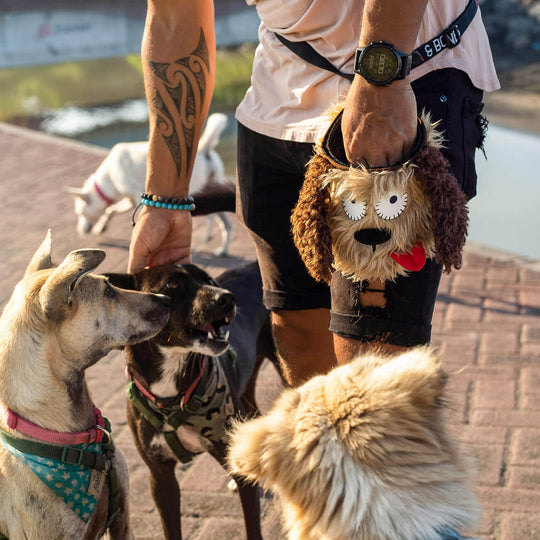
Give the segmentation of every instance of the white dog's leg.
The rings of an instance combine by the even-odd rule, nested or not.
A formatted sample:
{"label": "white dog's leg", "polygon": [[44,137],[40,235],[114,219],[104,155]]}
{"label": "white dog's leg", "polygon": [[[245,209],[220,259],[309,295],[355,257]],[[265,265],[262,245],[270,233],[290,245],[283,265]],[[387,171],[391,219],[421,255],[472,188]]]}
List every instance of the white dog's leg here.
{"label": "white dog's leg", "polygon": [[109,221],[113,214],[118,213],[122,213],[127,211],[133,208],[133,203],[129,198],[125,198],[112,205],[107,207],[102,215],[95,224],[92,229],[92,233],[97,235],[102,233],[106,230]]}
{"label": "white dog's leg", "polygon": [[217,248],[214,253],[217,256],[227,256],[231,235],[232,226],[228,217],[225,212],[219,212],[215,214],[216,222],[217,222],[221,232],[221,237],[222,239],[220,247]]}
{"label": "white dog's leg", "polygon": [[207,243],[211,240],[212,236],[212,230],[213,226],[214,218],[212,215],[207,215],[205,220],[206,225],[204,237],[203,235],[203,243]]}

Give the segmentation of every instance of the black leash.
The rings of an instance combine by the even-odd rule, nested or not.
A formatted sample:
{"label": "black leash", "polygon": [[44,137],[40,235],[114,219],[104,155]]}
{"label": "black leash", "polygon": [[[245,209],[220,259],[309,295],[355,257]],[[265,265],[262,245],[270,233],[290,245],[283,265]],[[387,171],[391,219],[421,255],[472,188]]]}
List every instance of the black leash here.
{"label": "black leash", "polygon": [[[412,69],[431,59],[445,49],[451,49],[459,45],[461,41],[461,37],[472,21],[478,9],[478,5],[477,0],[470,0],[462,14],[457,18],[444,30],[438,35],[422,45],[416,48],[412,53]],[[274,34],[279,41],[295,54],[307,62],[345,78],[350,81],[354,79],[354,74],[345,73],[339,70],[324,57],[317,52],[309,43],[304,41],[296,42],[289,41],[281,35],[274,32]]]}

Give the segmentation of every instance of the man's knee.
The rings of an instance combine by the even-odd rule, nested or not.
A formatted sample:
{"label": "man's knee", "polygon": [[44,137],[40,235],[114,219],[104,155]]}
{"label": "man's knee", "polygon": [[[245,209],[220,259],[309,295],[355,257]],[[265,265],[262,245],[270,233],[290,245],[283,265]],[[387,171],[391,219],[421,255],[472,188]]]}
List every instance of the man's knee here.
{"label": "man's knee", "polygon": [[312,309],[310,310],[277,310],[272,313],[272,329],[279,356],[282,363],[285,376],[291,386],[297,386],[315,375],[327,372],[337,364],[334,353],[332,333],[328,330],[329,316],[329,309]]}
{"label": "man's knee", "polygon": [[368,354],[376,354],[390,357],[405,351],[408,347],[372,341],[368,343],[351,338],[342,337],[336,334],[333,339],[336,358],[339,365],[345,364],[351,361],[358,356]]}

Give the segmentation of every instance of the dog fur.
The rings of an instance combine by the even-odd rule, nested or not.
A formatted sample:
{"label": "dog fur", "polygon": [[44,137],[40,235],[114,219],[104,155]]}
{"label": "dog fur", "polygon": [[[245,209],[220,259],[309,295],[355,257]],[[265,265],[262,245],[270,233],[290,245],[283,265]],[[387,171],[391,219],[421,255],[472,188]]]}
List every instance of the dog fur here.
{"label": "dog fur", "polygon": [[478,502],[471,488],[471,464],[445,431],[443,390],[445,379],[436,356],[429,348],[416,348],[392,358],[374,355],[363,356],[323,376],[315,377],[299,388],[285,390],[270,412],[263,417],[234,425],[229,461],[230,471],[273,490],[280,499],[286,529],[291,540],[423,540],[439,538],[438,531],[448,527],[459,530],[474,523],[478,513]]}
{"label": "dog fur", "polygon": [[[23,279],[17,285],[0,318],[0,406],[9,409],[43,428],[65,432],[85,431],[92,426],[93,409],[85,379],[85,370],[112,350],[149,338],[160,330],[168,319],[167,297],[121,290],[113,286],[102,276],[90,274],[105,258],[104,251],[91,249],[71,252],[57,268],[51,261],[51,236],[50,231],[27,268]],[[0,531],[11,540],[28,539],[93,539],[100,537],[107,515],[108,488],[103,487],[96,511],[86,524],[73,512],[17,458],[0,443]],[[122,496],[120,516],[110,529],[110,538],[123,539],[132,537],[128,515],[127,468],[123,455],[117,447],[113,463],[117,471]],[[0,418],[0,428],[16,437],[27,437],[11,430]]]}
{"label": "dog fur", "polygon": [[[178,402],[201,370],[201,361],[207,355],[208,366],[216,366],[225,376],[232,400],[229,412],[220,409],[212,432],[204,434],[191,424],[192,419],[179,427],[177,434],[185,448],[194,454],[207,451],[224,467],[228,443],[227,429],[232,418],[248,417],[258,414],[254,394],[255,378],[263,358],[276,359],[271,333],[269,313],[262,304],[262,285],[258,264],[252,263],[242,267],[227,271],[214,281],[201,269],[193,265],[168,265],[152,267],[132,275],[111,274],[110,280],[122,287],[165,294],[171,298],[171,314],[168,324],[158,335],[146,342],[126,348],[128,370],[150,391],[161,398]],[[127,417],[139,453],[149,468],[151,492],[160,514],[165,537],[171,539],[181,539],[180,490],[174,472],[178,459],[170,449],[161,433],[150,424],[132,402],[128,400]],[[256,486],[236,478],[244,515],[248,540],[261,539],[259,497]],[[225,328],[230,323],[230,338],[226,339]]]}
{"label": "dog fur", "polygon": [[[407,275],[409,270],[395,260],[396,256],[404,257],[416,250],[423,251],[427,258],[433,257],[448,270],[461,267],[461,252],[466,239],[468,215],[466,197],[459,187],[456,180],[448,171],[449,164],[440,152],[443,142],[428,114],[424,114],[421,121],[426,131],[423,144],[416,155],[399,166],[379,169],[368,169],[364,167],[345,167],[333,161],[324,150],[322,141],[315,146],[316,152],[307,169],[305,181],[291,219],[294,242],[310,274],[319,281],[330,282],[332,271],[337,270],[354,281],[393,280],[400,275]],[[389,201],[392,196],[404,201],[398,213],[388,214],[381,210],[381,206],[390,209]],[[333,123],[328,133],[334,134],[340,127]],[[339,120],[337,108],[331,113]],[[372,234],[362,240],[361,235],[368,232]]]}
{"label": "dog fur", "polygon": [[[139,204],[141,192],[145,192],[146,165],[148,141],[119,143],[115,145],[95,172],[88,177],[82,188],[66,187],[65,189],[74,196],[74,207],[77,218],[77,230],[80,236],[90,233],[99,234],[104,232],[112,215],[130,210]],[[227,116],[221,113],[214,113],[208,117],[205,129],[200,139],[194,163],[190,184],[190,192],[196,192],[216,186],[228,185],[232,189],[235,183],[226,176],[223,162],[215,148],[227,123]],[[214,254],[224,256],[228,254],[231,230],[231,223],[225,212],[221,211],[207,217],[205,243],[210,240],[214,221],[221,231],[221,243]],[[97,188],[110,200],[110,204],[100,195]],[[195,211],[193,215],[204,215]]]}

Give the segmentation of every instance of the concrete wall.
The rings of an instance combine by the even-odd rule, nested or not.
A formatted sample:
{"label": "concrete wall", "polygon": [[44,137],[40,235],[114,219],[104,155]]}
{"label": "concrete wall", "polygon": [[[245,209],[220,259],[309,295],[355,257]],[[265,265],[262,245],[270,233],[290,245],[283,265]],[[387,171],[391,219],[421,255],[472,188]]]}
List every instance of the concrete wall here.
{"label": "concrete wall", "polygon": [[[59,63],[68,61],[120,56],[140,52],[141,42],[144,24],[144,9],[129,9],[117,2],[104,9],[96,3],[96,9],[86,8],[76,10],[70,9],[61,3],[51,4],[47,10],[45,1],[40,9],[40,4],[25,5],[26,9],[0,10],[0,69],[22,66]],[[216,4],[216,37],[218,46],[229,46],[249,42],[256,42],[259,22],[255,9],[248,6],[244,3],[228,3]]]}

